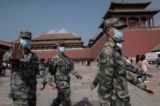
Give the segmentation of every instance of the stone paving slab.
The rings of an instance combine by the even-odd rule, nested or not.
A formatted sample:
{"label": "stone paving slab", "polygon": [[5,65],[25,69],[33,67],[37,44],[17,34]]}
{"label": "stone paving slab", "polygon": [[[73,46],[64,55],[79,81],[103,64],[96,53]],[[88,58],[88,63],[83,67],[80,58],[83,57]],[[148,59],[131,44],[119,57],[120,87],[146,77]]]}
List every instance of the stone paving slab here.
{"label": "stone paving slab", "polygon": [[[79,72],[84,74],[84,76],[82,80],[78,80],[75,76],[71,75],[71,87],[72,91],[71,96],[72,105],[75,106],[100,106],[99,103],[97,92],[97,88],[92,91],[90,89],[90,84],[93,80],[97,72],[98,68],[95,66],[90,67],[93,68],[90,70],[85,67],[78,66],[80,67],[75,67]],[[148,77],[149,83],[146,83],[147,86],[154,88],[155,92],[155,94],[154,96],[150,96],[145,92],[130,84],[129,85],[130,99],[132,106],[160,106],[160,70],[154,70],[154,67],[156,66],[151,66],[153,70],[151,72],[155,73],[154,74],[154,77],[150,79]],[[37,106],[50,106],[51,103],[54,98],[56,98],[57,94],[57,90],[55,89],[54,91],[48,84],[46,87],[43,91],[40,91],[39,88],[41,79],[39,78],[36,80],[38,81],[37,90]],[[3,77],[0,77],[0,106],[11,106],[12,102],[12,99],[8,99],[7,95],[9,91],[10,75],[10,71],[7,71],[7,76]]]}

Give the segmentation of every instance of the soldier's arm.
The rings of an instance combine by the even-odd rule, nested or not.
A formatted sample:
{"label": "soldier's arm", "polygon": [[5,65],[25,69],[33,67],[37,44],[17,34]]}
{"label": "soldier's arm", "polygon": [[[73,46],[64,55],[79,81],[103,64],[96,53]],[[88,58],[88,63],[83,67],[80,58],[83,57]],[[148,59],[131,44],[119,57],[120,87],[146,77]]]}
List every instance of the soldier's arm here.
{"label": "soldier's arm", "polygon": [[130,73],[126,71],[126,80],[132,84],[143,90],[146,90],[147,86],[141,81],[139,81],[139,79]]}
{"label": "soldier's arm", "polygon": [[146,75],[146,72],[144,70],[140,69],[137,67],[133,65],[132,64],[125,61],[126,66],[126,70],[127,70],[133,73],[140,75]]}
{"label": "soldier's arm", "polygon": [[57,67],[57,59],[58,61],[57,57],[55,57],[51,59],[49,65],[49,69],[48,69],[51,75],[54,75],[55,72]]}
{"label": "soldier's arm", "polygon": [[37,54],[33,54],[34,62],[34,66],[35,70],[39,71],[37,72],[37,76],[38,75],[43,79],[41,83],[41,84],[46,85],[47,83],[50,84],[53,82],[53,79],[50,73],[46,67],[43,67],[45,66],[41,64],[37,56],[35,55]]}
{"label": "soldier's arm", "polygon": [[18,59],[12,59],[10,58],[11,54],[10,50],[9,52],[8,50],[3,56],[2,61],[6,63],[15,64],[18,62]]}
{"label": "soldier's arm", "polygon": [[46,85],[47,83],[50,84],[53,82],[54,82],[52,77],[48,69],[48,68],[45,67],[41,64],[39,64],[39,74],[38,75],[43,79],[41,83],[42,85]]}
{"label": "soldier's arm", "polygon": [[112,77],[113,72],[112,74],[113,71],[114,73],[114,66],[115,68],[114,61],[114,57],[112,48],[108,46],[104,46],[101,51],[99,55],[100,61],[100,65],[101,63],[100,68],[93,82],[91,83],[96,87],[100,80],[100,79],[103,80],[108,80],[107,77]]}
{"label": "soldier's arm", "polygon": [[146,86],[143,82],[139,81],[139,79],[134,76],[128,72],[127,71],[126,76],[127,81],[141,89],[145,91],[150,95],[154,95],[154,90],[153,89]]}
{"label": "soldier's arm", "polygon": [[99,71],[98,71],[92,83],[95,87],[98,85],[99,81],[99,76],[98,78]]}
{"label": "soldier's arm", "polygon": [[[74,64],[71,62],[71,74],[73,74],[75,77],[77,74],[80,74],[74,69]],[[71,60],[70,60],[71,61]]]}

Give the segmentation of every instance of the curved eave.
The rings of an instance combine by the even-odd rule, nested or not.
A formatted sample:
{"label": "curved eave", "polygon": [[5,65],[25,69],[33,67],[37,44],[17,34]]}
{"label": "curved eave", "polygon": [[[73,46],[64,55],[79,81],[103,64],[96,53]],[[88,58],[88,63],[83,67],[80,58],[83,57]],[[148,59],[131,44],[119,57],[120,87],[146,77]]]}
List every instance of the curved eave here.
{"label": "curved eave", "polygon": [[[45,42],[41,43],[43,42],[35,42],[31,44],[31,46],[40,45],[56,45],[56,43],[54,42],[49,42],[51,43]],[[65,44],[83,44],[83,40],[82,42],[65,42]]]}
{"label": "curved eave", "polygon": [[[139,6],[143,5],[144,10],[151,2],[152,1],[146,2],[134,2],[136,3],[132,2],[117,2],[119,3],[115,2],[112,1],[109,8],[110,9],[114,8],[116,5],[123,5],[121,6],[126,5],[135,5],[136,7]],[[106,15],[107,17],[108,10],[105,15],[104,14],[103,19],[105,19]]]}
{"label": "curved eave", "polygon": [[125,4],[138,5],[148,5],[152,2],[151,1],[145,2],[113,2],[112,0],[111,5],[115,4],[122,5],[120,4]]}
{"label": "curved eave", "polygon": [[31,40],[33,41],[43,41],[47,40],[45,41],[54,40],[63,40],[76,39],[81,39],[81,37],[76,37],[78,38],[59,38],[47,39],[35,39],[37,38],[33,39]]}
{"label": "curved eave", "polygon": [[106,18],[109,14],[110,13],[133,13],[131,12],[140,13],[155,13],[155,14],[159,12],[160,10],[160,9],[156,9],[158,10],[111,10],[107,11],[106,15],[102,18],[105,19],[106,19]]}
{"label": "curved eave", "polygon": [[158,10],[110,10],[107,12],[117,13],[121,13],[122,11],[122,13],[126,12],[130,13],[134,12],[138,12],[136,13],[141,12],[142,13],[143,12],[152,13],[156,13],[160,11],[160,9],[156,9]]}

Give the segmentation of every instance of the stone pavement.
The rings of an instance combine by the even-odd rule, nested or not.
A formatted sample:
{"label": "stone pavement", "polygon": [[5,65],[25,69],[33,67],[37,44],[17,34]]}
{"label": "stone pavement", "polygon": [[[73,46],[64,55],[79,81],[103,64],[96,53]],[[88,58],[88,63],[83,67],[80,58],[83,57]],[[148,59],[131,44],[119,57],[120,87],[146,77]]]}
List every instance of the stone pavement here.
{"label": "stone pavement", "polygon": [[[71,87],[72,91],[71,96],[72,105],[75,106],[100,106],[97,94],[97,88],[92,91],[90,90],[89,86],[93,80],[98,70],[98,68],[94,65],[91,66],[91,70],[86,68],[86,67],[80,65],[75,67],[75,69],[79,72],[84,74],[83,79],[79,80],[71,74]],[[152,70],[150,71],[154,73],[154,77],[150,79],[149,77],[148,79],[149,83],[146,84],[147,86],[152,87],[155,91],[155,95],[153,96],[149,96],[146,92],[139,89],[130,84],[129,83],[130,99],[132,106],[160,106],[160,84],[159,86],[160,80],[160,70],[155,70],[154,67],[156,66],[152,65],[151,64]],[[37,93],[37,106],[50,106],[51,103],[53,99],[57,96],[57,93],[56,88],[54,91],[48,84],[46,87],[43,91],[40,91],[39,88],[41,79],[39,78],[38,78]],[[8,69],[5,77],[0,77],[0,106],[11,106],[12,102],[12,100],[7,97],[7,95],[9,91],[10,75],[10,71]]]}

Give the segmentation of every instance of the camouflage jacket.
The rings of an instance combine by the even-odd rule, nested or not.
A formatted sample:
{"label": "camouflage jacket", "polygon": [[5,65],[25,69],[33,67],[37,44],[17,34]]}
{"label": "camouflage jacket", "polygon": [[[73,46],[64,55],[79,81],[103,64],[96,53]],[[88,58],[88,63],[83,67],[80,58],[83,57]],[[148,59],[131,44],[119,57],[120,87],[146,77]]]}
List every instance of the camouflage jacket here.
{"label": "camouflage jacket", "polygon": [[59,54],[57,55],[51,59],[49,66],[49,70],[52,75],[54,76],[54,80],[57,86],[58,89],[58,87],[61,88],[69,88],[70,86],[70,77],[69,75],[70,73],[76,76],[78,73],[75,69],[74,71],[74,66],[71,60],[66,55],[62,56],[63,55]]}
{"label": "camouflage jacket", "polygon": [[135,77],[133,75],[126,71],[127,70],[134,73],[142,75],[143,74],[147,74],[142,70],[127,62],[122,59],[122,54],[120,49],[110,41],[107,41],[100,51],[99,56],[100,68],[93,82],[93,85],[96,86],[99,84],[98,93],[100,97],[105,97],[112,98],[116,99],[116,97],[124,99],[129,97],[128,92],[128,86],[127,81],[128,81],[134,85],[142,89],[146,89],[146,88],[145,84],[141,82]]}
{"label": "camouflage jacket", "polygon": [[3,57],[3,61],[11,64],[12,69],[11,70],[11,75],[10,92],[9,97],[14,98],[26,99],[27,98],[32,98],[36,96],[36,86],[37,82],[36,79],[37,75],[38,75],[43,78],[42,84],[48,82],[49,84],[53,81],[51,76],[47,69],[42,66],[44,65],[41,65],[39,60],[36,54],[28,50],[28,52],[25,52],[23,58],[15,60],[10,59],[10,55],[11,55],[10,51],[7,51],[4,55]]}

